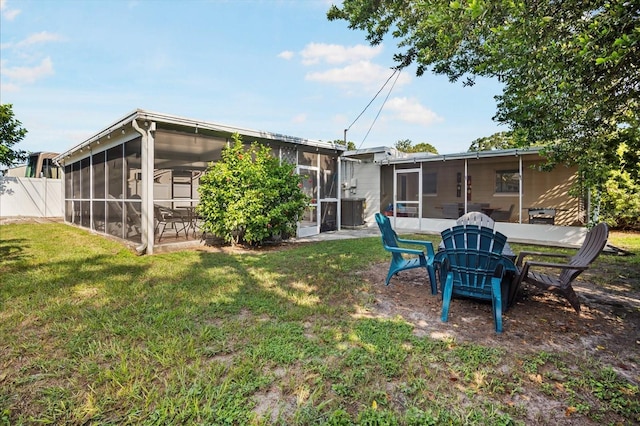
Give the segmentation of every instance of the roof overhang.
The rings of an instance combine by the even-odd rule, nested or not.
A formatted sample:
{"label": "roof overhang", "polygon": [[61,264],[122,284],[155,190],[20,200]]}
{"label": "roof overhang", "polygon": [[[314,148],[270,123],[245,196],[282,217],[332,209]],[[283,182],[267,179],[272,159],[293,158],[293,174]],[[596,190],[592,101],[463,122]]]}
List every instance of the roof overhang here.
{"label": "roof overhang", "polygon": [[137,109],[103,129],[79,144],[55,157],[56,163],[104,138],[108,138],[114,133],[130,125],[132,121],[137,120],[141,122],[155,123],[159,127],[165,126],[179,130],[198,133],[209,134],[227,137],[237,133],[250,142],[256,141],[261,142],[282,142],[295,145],[301,145],[336,151],[342,153],[346,148],[342,145],[331,142],[301,138],[277,133],[224,125],[217,123],[186,118],[177,116]]}
{"label": "roof overhang", "polygon": [[381,164],[397,164],[421,162],[440,162],[458,160],[488,158],[493,158],[513,156],[532,155],[539,154],[543,147],[531,147],[529,148],[524,148],[500,150],[495,150],[472,152],[457,153],[440,155],[428,153],[418,153],[403,157],[390,157],[378,162]]}

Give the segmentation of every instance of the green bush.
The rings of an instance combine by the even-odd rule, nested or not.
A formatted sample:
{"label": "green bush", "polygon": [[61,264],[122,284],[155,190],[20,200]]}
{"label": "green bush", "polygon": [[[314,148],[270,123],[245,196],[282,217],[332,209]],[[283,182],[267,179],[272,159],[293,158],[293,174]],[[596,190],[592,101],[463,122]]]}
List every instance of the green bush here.
{"label": "green bush", "polygon": [[[624,161],[624,154],[628,147],[624,146],[618,150],[618,154],[621,164],[620,170],[615,170],[611,172],[607,181],[601,195],[602,211],[602,219],[615,229],[640,230],[640,184],[633,180]],[[630,167],[637,167],[637,165],[633,165]]]}
{"label": "green bush", "polygon": [[269,240],[286,239],[295,234],[298,219],[302,215],[310,199],[302,191],[301,177],[295,173],[295,166],[287,162],[282,163],[271,155],[271,151],[268,147],[255,143],[245,149],[239,134],[234,134],[232,143],[222,151],[222,157],[220,161],[211,164],[203,176],[199,187],[200,199],[197,212],[203,217],[205,230],[233,245],[243,243],[259,245]]}

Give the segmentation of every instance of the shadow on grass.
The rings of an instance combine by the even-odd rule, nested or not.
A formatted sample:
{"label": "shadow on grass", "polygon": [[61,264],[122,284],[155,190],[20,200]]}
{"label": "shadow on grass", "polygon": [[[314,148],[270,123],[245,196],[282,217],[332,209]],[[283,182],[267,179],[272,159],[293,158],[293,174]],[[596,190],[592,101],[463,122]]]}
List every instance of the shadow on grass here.
{"label": "shadow on grass", "polygon": [[[0,267],[3,267],[10,262],[19,262],[25,260],[27,257],[25,253],[25,244],[26,240],[22,238],[13,238],[9,239],[0,239],[0,258],[1,260]],[[5,272],[11,272],[9,271],[5,270]]]}

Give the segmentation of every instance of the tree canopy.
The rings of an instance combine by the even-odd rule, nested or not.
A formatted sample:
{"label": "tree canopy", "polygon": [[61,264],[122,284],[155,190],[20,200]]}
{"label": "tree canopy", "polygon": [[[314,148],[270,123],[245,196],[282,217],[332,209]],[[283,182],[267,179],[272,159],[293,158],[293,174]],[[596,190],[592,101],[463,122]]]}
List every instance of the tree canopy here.
{"label": "tree canopy", "polygon": [[517,148],[518,144],[513,136],[512,132],[499,132],[489,136],[476,139],[472,142],[468,150],[468,151],[472,152],[492,150],[497,150]]}
{"label": "tree canopy", "polygon": [[0,165],[4,165],[10,167],[19,162],[27,158],[27,151],[13,149],[12,147],[23,139],[28,131],[22,127],[22,123],[14,117],[12,104],[2,104],[0,107]]}
{"label": "tree canopy", "polygon": [[[418,76],[428,71],[448,76],[452,82],[462,79],[464,85],[471,85],[478,76],[496,78],[503,83],[503,92],[497,96],[497,110],[494,119],[517,133],[520,147],[545,142],[550,167],[560,162],[577,165],[585,183],[601,185],[613,169],[627,170],[635,180],[640,180],[639,92],[640,88],[640,2],[624,0],[590,1],[574,0],[556,1],[470,0],[466,1],[436,0],[410,1],[388,0],[344,0],[341,6],[332,6],[328,13],[329,20],[342,19],[348,21],[350,28],[364,30],[370,44],[380,44],[389,32],[398,42],[398,50],[394,58],[400,68],[416,63]],[[623,159],[617,154],[620,147],[625,147]]]}
{"label": "tree canopy", "polygon": [[412,141],[408,139],[398,140],[394,146],[397,150],[408,153],[412,153],[425,152],[429,153],[438,154],[437,149],[431,144],[423,142],[415,145],[414,146]]}
{"label": "tree canopy", "polygon": [[332,142],[336,144],[345,146],[347,150],[356,150],[357,148],[355,142],[351,141],[346,142],[346,144],[345,145],[345,141],[341,139],[336,139]]}

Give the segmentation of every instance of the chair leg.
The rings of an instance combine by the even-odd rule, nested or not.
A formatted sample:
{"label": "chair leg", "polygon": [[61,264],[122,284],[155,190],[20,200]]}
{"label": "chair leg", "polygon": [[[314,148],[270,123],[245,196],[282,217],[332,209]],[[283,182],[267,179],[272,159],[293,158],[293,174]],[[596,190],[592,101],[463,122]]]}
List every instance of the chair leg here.
{"label": "chair leg", "polygon": [[501,288],[501,278],[493,278],[492,281],[492,309],[494,318],[495,330],[498,334],[502,332],[502,311]]}
{"label": "chair leg", "polygon": [[431,288],[432,295],[436,295],[438,291],[437,289],[436,274],[435,269],[433,265],[429,265],[431,266],[427,266],[427,270],[429,277]]}
{"label": "chair leg", "polygon": [[385,281],[385,285],[389,285],[391,278],[398,273],[398,269],[396,264],[392,261],[389,267],[389,270]]}
{"label": "chair leg", "polygon": [[566,298],[571,305],[578,314],[581,312],[581,308],[579,300],[577,295],[571,285],[564,287],[551,287],[550,290],[560,294],[561,295]]}
{"label": "chair leg", "polygon": [[449,307],[452,296],[453,282],[453,273],[449,272],[446,279],[443,289],[442,293],[443,301],[441,319],[442,322],[448,322],[448,317]]}
{"label": "chair leg", "polygon": [[[157,228],[158,228],[159,233],[158,242],[160,242],[163,234],[165,230],[166,226],[166,223],[164,222],[160,223],[159,223]],[[160,232],[160,225],[162,225],[162,229]]]}

